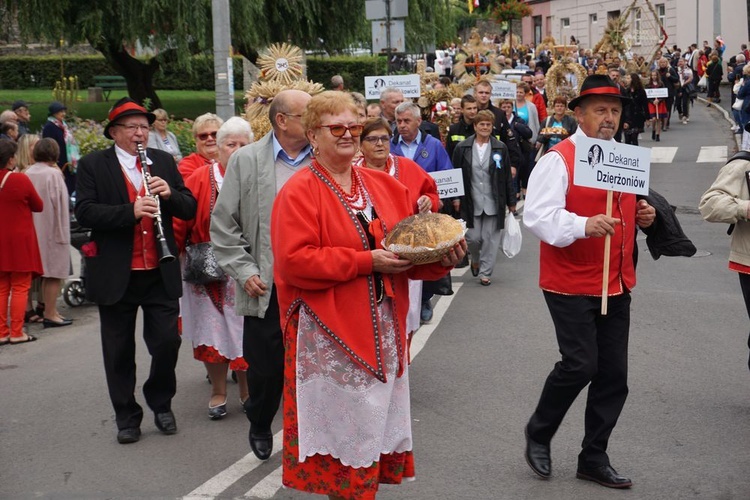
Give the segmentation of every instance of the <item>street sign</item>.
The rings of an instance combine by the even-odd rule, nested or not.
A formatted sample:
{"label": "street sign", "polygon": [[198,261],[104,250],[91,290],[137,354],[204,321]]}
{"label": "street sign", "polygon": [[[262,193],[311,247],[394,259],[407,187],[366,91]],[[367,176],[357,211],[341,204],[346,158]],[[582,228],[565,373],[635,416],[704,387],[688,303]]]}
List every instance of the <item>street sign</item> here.
{"label": "street sign", "polygon": [[367,100],[376,100],[380,98],[380,94],[382,90],[388,87],[394,87],[401,90],[405,98],[419,98],[421,94],[420,76],[415,74],[413,75],[397,75],[375,76],[369,76],[365,77],[365,96]]}
{"label": "street sign", "polygon": [[491,99],[507,99],[516,100],[516,83],[508,81],[502,81],[496,80],[491,82],[492,88]]}
{"label": "street sign", "polygon": [[658,98],[668,98],[668,88],[648,88],[644,91],[646,91],[647,98],[651,99]]}
{"label": "street sign", "polygon": [[464,196],[465,193],[462,173],[462,169],[456,167],[456,169],[428,172],[436,182],[440,199]]}
{"label": "street sign", "polygon": [[574,177],[574,185],[635,194],[649,195],[650,158],[651,149],[585,137],[576,137]]}
{"label": "street sign", "polygon": [[[379,20],[387,18],[386,9],[386,3],[388,0],[365,0],[366,16],[366,20]],[[390,15],[391,19],[408,17],[408,0],[390,0],[390,11]]]}
{"label": "street sign", "polygon": [[[372,21],[372,46],[373,54],[377,54],[383,52],[387,52],[388,47],[387,32],[386,28],[387,24],[386,21]],[[392,20],[390,24],[391,48],[391,52],[405,53],[405,26],[403,20]]]}

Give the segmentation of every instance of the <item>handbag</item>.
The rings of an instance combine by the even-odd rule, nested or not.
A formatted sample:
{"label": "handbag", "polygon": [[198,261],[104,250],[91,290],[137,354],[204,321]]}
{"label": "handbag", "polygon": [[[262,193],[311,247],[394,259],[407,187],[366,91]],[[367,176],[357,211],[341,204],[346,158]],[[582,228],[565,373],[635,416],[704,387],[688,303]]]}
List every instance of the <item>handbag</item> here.
{"label": "handbag", "polygon": [[[731,107],[735,110],[740,111],[743,109],[744,99],[736,98],[734,103],[733,103]],[[739,91],[742,86],[742,80],[741,80],[734,84],[733,89],[733,93],[736,95]]]}
{"label": "handbag", "polygon": [[706,75],[704,72],[704,74],[699,80],[697,86],[702,88],[706,88],[708,84],[708,80]]}
{"label": "handbag", "polygon": [[[227,277],[219,265],[210,242],[195,243],[191,244],[188,239],[185,250],[185,266],[183,274],[183,281],[193,284],[203,285],[211,283],[226,281]],[[216,200],[216,184],[214,178],[212,165],[209,169],[210,184],[212,188],[210,206],[210,211],[212,211]]]}

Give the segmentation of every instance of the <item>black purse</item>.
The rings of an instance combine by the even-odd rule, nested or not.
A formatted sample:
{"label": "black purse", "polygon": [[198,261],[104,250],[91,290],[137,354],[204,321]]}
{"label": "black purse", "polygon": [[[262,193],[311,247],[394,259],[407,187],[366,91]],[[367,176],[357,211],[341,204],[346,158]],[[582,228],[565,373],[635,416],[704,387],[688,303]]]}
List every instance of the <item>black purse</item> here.
{"label": "black purse", "polygon": [[[191,244],[188,237],[185,250],[185,268],[183,274],[183,281],[193,284],[203,285],[218,282],[222,282],[226,280],[227,276],[218,264],[210,242],[204,242]],[[211,194],[210,211],[212,211],[215,203],[217,191],[213,172],[213,165],[209,169],[209,174],[212,191]]]}

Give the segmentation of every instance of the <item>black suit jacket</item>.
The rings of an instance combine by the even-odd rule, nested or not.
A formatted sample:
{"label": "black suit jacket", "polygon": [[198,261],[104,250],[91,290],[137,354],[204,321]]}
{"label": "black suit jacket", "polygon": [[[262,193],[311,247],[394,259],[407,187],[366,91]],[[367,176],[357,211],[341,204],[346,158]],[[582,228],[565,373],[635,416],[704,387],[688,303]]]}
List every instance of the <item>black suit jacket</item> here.
{"label": "black suit jacket", "polygon": [[[83,227],[91,228],[91,239],[96,243],[97,255],[86,258],[86,295],[89,300],[104,305],[113,305],[122,298],[130,280],[134,230],[137,221],[134,212],[134,204],[129,201],[125,178],[113,147],[105,150],[92,153],[81,158],[78,164],[75,214],[78,221]],[[151,169],[152,176],[164,179],[172,189],[169,200],[160,199],[163,226],[168,245],[173,254],[177,255],[172,223],[173,216],[187,221],[195,216],[197,203],[191,192],[185,186],[172,156],[166,152],[148,148],[147,155],[152,162]],[[166,293],[171,298],[179,298],[182,293],[180,263],[176,260],[159,266]]]}

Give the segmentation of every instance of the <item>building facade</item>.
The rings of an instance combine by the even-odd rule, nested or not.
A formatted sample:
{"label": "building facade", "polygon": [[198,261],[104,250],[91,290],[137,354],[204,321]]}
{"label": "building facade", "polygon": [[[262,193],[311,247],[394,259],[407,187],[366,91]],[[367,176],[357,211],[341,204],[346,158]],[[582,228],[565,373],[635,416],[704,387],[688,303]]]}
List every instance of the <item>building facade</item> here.
{"label": "building facade", "polygon": [[534,42],[538,44],[547,36],[552,35],[559,44],[568,44],[573,36],[582,48],[592,48],[601,40],[609,17],[619,17],[635,2],[634,8],[631,12],[628,35],[634,45],[658,42],[659,34],[655,28],[654,16],[662,23],[668,37],[666,47],[677,46],[684,50],[690,44],[697,43],[700,48],[705,39],[712,46],[716,35],[721,35],[727,46],[725,59],[739,52],[741,45],[750,39],[748,15],[750,0],[650,0],[651,9],[645,0],[555,0],[527,0],[533,11],[533,15],[523,19],[522,39],[524,43]]}

